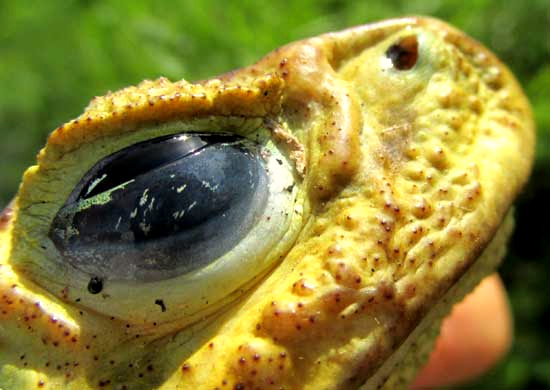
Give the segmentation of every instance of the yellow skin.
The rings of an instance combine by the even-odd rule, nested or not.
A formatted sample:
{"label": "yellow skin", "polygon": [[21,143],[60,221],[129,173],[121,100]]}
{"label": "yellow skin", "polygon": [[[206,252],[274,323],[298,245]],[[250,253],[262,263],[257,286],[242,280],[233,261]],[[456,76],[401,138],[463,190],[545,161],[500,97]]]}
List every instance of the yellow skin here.
{"label": "yellow skin", "polygon": [[[80,117],[54,130],[34,165],[25,174],[13,208],[4,215],[0,236],[0,385],[3,389],[65,388],[330,389],[404,387],[428,353],[441,318],[453,304],[498,264],[511,228],[511,219],[504,217],[529,174],[533,156],[534,130],[529,104],[510,72],[485,48],[443,22],[425,18],[403,18],[327,34],[281,47],[254,65],[196,84],[159,79],[96,98]],[[246,135],[263,133],[272,152],[281,154],[294,185],[287,215],[275,229],[277,240],[263,253],[236,251],[244,266],[229,266],[225,275],[216,274],[216,266],[164,281],[142,282],[106,280],[102,294],[90,294],[86,289],[90,275],[63,263],[48,238],[50,222],[83,175],[100,159],[136,142],[182,131],[209,131],[214,129]],[[386,54],[390,45],[418,44],[418,58],[400,71]],[[162,312],[153,301],[161,296],[168,310]]]}

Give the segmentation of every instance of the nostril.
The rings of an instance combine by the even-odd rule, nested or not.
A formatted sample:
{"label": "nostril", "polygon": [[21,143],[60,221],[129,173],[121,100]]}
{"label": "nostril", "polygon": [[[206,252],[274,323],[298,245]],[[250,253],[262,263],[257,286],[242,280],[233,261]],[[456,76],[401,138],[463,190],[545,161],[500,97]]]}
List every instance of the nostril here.
{"label": "nostril", "polygon": [[410,35],[402,38],[394,44],[389,47],[386,52],[386,57],[390,59],[395,69],[400,70],[408,70],[415,66],[418,59],[418,41],[416,35]]}

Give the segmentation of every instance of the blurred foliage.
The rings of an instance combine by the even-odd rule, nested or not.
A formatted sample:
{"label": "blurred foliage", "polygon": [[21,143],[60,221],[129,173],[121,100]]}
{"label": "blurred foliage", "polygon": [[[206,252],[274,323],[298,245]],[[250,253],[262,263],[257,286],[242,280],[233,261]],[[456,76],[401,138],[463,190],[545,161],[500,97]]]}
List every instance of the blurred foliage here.
{"label": "blurred foliage", "polygon": [[253,62],[269,51],[287,42],[329,31],[386,18],[414,14],[432,15],[450,22],[491,48],[516,74],[531,99],[538,127],[537,159],[532,180],[517,204],[517,229],[501,273],[509,290],[516,321],[516,339],[510,355],[490,373],[467,388],[550,388],[550,359],[544,324],[550,323],[550,246],[541,225],[549,216],[550,178],[550,5],[548,0],[512,1],[484,0],[468,1],[419,0],[372,2],[321,0],[258,2],[250,0],[236,1],[156,1],[119,0],[115,2],[84,0],[14,1],[0,0],[0,130],[2,138],[0,145],[0,205],[6,204],[16,191],[22,172],[34,162],[36,152],[43,144],[50,130],[78,114],[92,97],[142,80],[163,75],[171,79],[201,79]]}

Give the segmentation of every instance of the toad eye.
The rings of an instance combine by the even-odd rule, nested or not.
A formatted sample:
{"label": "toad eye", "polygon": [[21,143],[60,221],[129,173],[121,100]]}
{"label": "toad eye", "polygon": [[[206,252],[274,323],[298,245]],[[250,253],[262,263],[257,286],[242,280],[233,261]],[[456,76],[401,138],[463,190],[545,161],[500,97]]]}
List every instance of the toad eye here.
{"label": "toad eye", "polygon": [[413,68],[417,62],[419,54],[417,37],[415,35],[411,35],[402,38],[388,48],[385,53],[386,57],[391,60],[393,67],[398,70],[409,70]]}
{"label": "toad eye", "polygon": [[268,194],[268,181],[264,165],[259,157],[259,145],[240,137],[224,134],[200,134],[189,133],[162,137],[130,146],[102,159],[85,175],[54,218],[49,235],[65,262],[98,278],[151,281],[166,279],[204,267],[234,247],[250,230],[264,210]]}
{"label": "toad eye", "polygon": [[[65,166],[75,184],[60,202],[45,230],[47,237],[41,243],[41,247],[49,256],[51,268],[40,268],[37,272],[53,272],[46,277],[41,273],[40,280],[62,280],[78,298],[81,305],[114,318],[141,323],[180,320],[180,325],[195,321],[197,316],[212,312],[241,295],[270,269],[293,243],[299,231],[303,203],[300,182],[286,148],[273,140],[270,129],[259,127],[246,133],[246,137],[232,133],[206,131],[213,125],[227,122],[210,120],[191,125],[180,122],[165,124],[162,128],[152,127],[118,138],[105,138],[83,147],[66,156]],[[96,159],[94,151],[109,150]],[[147,139],[148,131],[159,135]]]}

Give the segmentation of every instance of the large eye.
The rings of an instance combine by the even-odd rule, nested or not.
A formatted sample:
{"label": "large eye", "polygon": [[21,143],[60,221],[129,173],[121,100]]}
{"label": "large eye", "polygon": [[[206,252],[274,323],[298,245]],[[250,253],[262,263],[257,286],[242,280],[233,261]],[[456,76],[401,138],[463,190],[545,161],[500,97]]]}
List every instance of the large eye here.
{"label": "large eye", "polygon": [[86,174],[54,219],[49,235],[66,262],[99,278],[141,280],[149,281],[170,278],[205,266],[228,251],[246,235],[264,210],[268,192],[268,183],[264,166],[259,156],[259,146],[246,139],[230,135],[194,133],[159,138],[133,145],[103,159]]}
{"label": "large eye", "polygon": [[[77,175],[70,172],[76,183],[47,226],[47,237],[41,244],[54,266],[44,270],[56,269],[55,274],[40,275],[40,280],[60,280],[78,300],[79,304],[111,317],[141,323],[179,320],[180,325],[191,322],[233,300],[249,288],[273,266],[293,243],[301,227],[303,190],[293,164],[284,146],[274,141],[270,130],[261,127],[247,133],[246,137],[224,133],[203,132],[218,123],[214,120],[189,124],[179,122],[144,129],[125,138],[101,139],[74,152],[65,158],[72,163],[82,160],[91,168],[82,168]],[[111,150],[97,160],[93,154],[102,150]],[[147,140],[142,137],[150,133],[159,135]],[[67,163],[68,171],[81,168]]]}

